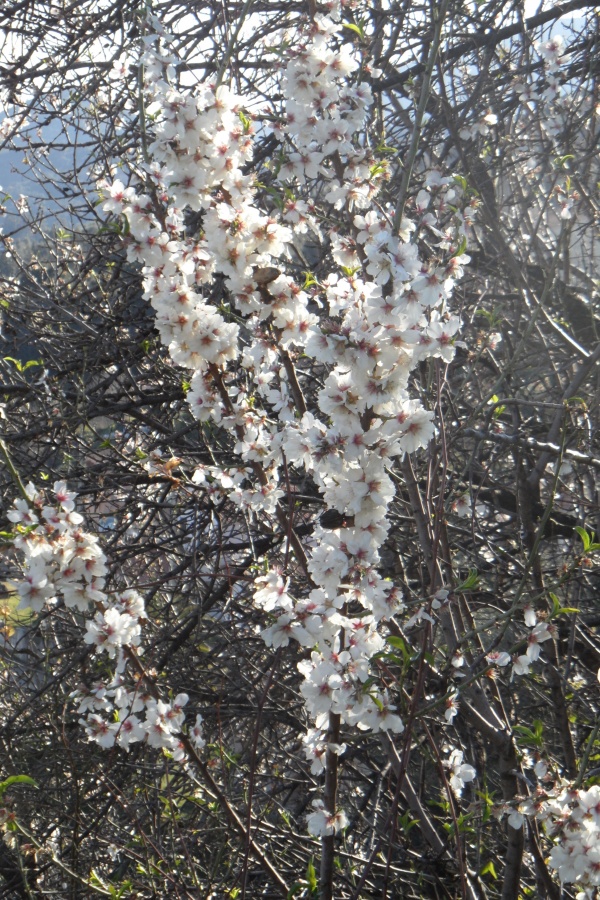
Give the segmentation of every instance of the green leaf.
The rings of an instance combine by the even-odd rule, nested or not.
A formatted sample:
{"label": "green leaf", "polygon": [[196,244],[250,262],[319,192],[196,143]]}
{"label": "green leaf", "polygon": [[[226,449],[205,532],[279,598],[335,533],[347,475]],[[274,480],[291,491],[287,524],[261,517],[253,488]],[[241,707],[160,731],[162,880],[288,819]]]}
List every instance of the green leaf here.
{"label": "green leaf", "polygon": [[575,529],[582,541],[584,551],[587,552],[590,548],[594,535],[590,535],[585,529],[579,526],[576,526]]}
{"label": "green leaf", "polygon": [[499,400],[498,396],[494,394],[490,398],[488,402],[489,406],[495,404],[496,406],[493,412],[493,416],[496,417],[500,416],[506,409],[506,405],[499,404]]}
{"label": "green leaf", "polygon": [[291,817],[288,812],[282,809],[279,809],[279,814],[285,823],[288,827],[291,827],[292,823]]}
{"label": "green leaf", "polygon": [[575,158],[573,154],[565,154],[567,155],[556,157],[553,161],[553,165],[557,168],[561,168],[563,169],[568,168],[568,163]]}
{"label": "green leaf", "polygon": [[455,254],[455,256],[461,256],[466,252],[467,248],[467,240],[465,236],[463,235],[461,242]]}
{"label": "green leaf", "polygon": [[578,396],[574,396],[562,401],[566,409],[570,409],[573,404],[574,406],[581,407],[585,413],[588,408],[588,404],[584,398]]}
{"label": "green leaf", "polygon": [[101,879],[97,872],[93,869],[91,869],[89,883],[95,887],[99,887],[107,891],[107,886],[105,882]]}
{"label": "green leaf", "polygon": [[377,163],[370,168],[370,177],[373,178],[377,175],[382,173],[387,170],[387,166],[383,163],[379,162],[381,163]]}
{"label": "green leaf", "polygon": [[2,782],[0,782],[0,801],[8,789],[14,785],[19,784],[25,784],[34,787],[38,786],[36,781],[31,777],[24,775],[18,775],[14,776],[10,776]]}
{"label": "green leaf", "polygon": [[405,834],[406,834],[418,823],[418,819],[411,819],[408,811],[401,816],[399,816],[398,821],[400,826]]}
{"label": "green leaf", "polygon": [[470,569],[469,574],[466,580],[457,586],[455,589],[456,592],[462,591],[466,591],[474,589],[479,583],[479,577],[476,569]]}
{"label": "green leaf", "polygon": [[318,882],[315,868],[312,857],[308,864],[307,869],[306,878],[310,892],[312,893],[316,893],[318,886]]}
{"label": "green leaf", "polygon": [[526,726],[518,725],[513,726],[513,731],[518,733],[522,735],[530,740],[535,740],[535,734],[531,729]]}
{"label": "green leaf", "polygon": [[533,724],[533,728],[536,739],[541,740],[543,736],[544,724],[541,720],[535,719],[532,724]]}
{"label": "green leaf", "polygon": [[282,197],[281,192],[273,188],[262,184],[258,184],[271,198],[277,207],[282,211],[284,207],[284,200]]}
{"label": "green leaf", "polygon": [[495,867],[492,861],[490,861],[484,865],[480,872],[480,876],[489,875],[493,880],[497,880],[497,876],[496,872]]}
{"label": "green leaf", "polygon": [[477,796],[483,801],[484,806],[482,816],[482,822],[485,824],[490,819],[493,807],[494,807],[494,797],[493,793],[488,793],[486,790],[476,792]]}
{"label": "green leaf", "polygon": [[411,652],[402,638],[395,636],[389,636],[386,638],[386,642],[396,649],[400,651],[403,657],[405,663],[409,661],[411,657]]}
{"label": "green leaf", "polygon": [[402,659],[394,653],[387,653],[382,651],[375,654],[370,658],[373,660],[380,659],[387,663],[404,666],[409,658]]}
{"label": "green leaf", "polygon": [[252,124],[251,120],[240,110],[238,112],[238,116],[242,124],[244,129],[244,133],[246,134],[250,131]]}
{"label": "green leaf", "polygon": [[352,23],[343,23],[343,27],[349,30],[355,32],[363,41],[364,37],[364,33],[362,29],[356,24]]}
{"label": "green leaf", "polygon": [[9,356],[5,357],[4,356],[4,361],[11,362],[13,363],[19,372],[23,372],[23,365],[20,360],[14,358]]}
{"label": "green leaf", "polygon": [[528,744],[538,748],[543,747],[543,723],[539,720],[534,720],[532,729],[525,726],[517,725],[513,726],[513,731],[519,736],[516,741],[520,744]]}
{"label": "green leaf", "polygon": [[550,592],[549,595],[550,599],[552,600],[553,606],[552,610],[550,614],[550,618],[554,618],[560,615],[567,615],[569,614],[578,613],[579,609],[571,607],[562,607],[560,603],[559,599],[554,593]]}

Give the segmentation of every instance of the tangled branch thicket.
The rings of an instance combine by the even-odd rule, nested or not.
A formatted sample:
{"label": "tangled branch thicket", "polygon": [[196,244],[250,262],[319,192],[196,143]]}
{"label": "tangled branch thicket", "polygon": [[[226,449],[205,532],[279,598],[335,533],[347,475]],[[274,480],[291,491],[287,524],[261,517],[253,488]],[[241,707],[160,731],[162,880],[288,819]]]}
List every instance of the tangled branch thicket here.
{"label": "tangled branch thicket", "polygon": [[[598,517],[598,14],[590,2],[547,4],[340,0],[336,2],[138,3],[7,1],[0,10],[0,156],[12,169],[2,205],[0,394],[4,543],[0,718],[1,802],[0,897],[353,898],[595,898],[599,877]],[[99,548],[85,573],[66,549],[77,543]]]}

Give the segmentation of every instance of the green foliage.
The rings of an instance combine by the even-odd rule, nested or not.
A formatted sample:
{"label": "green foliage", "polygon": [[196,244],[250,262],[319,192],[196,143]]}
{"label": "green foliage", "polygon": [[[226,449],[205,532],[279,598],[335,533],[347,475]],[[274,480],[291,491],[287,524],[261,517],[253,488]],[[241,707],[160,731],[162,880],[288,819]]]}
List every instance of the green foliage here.
{"label": "green foliage", "polygon": [[595,541],[596,536],[594,532],[589,532],[582,527],[576,525],[575,529],[581,540],[583,545],[583,549],[586,554],[597,552],[600,548],[600,543]]}
{"label": "green foliage", "polygon": [[462,582],[458,584],[454,590],[457,592],[464,592],[474,590],[479,584],[480,579],[477,570],[470,568],[468,577]]}
{"label": "green foliage", "polygon": [[19,373],[24,373],[29,369],[33,367],[37,367],[44,366],[44,362],[41,360],[30,360],[26,362],[22,362],[22,361],[13,357],[8,356],[3,358],[4,360],[13,364]]}
{"label": "green foliage", "polygon": [[480,872],[480,876],[489,875],[494,881],[497,880],[497,875],[494,863],[490,860],[481,868]]}
{"label": "green foliage", "polygon": [[15,776],[10,776],[0,783],[0,802],[2,802],[7,791],[16,785],[26,785],[37,788],[38,786],[37,782],[31,777],[24,775],[17,775]]}
{"label": "green foliage", "polygon": [[566,615],[580,612],[577,608],[569,607],[563,607],[555,593],[549,592],[549,596],[553,603],[553,607],[550,613],[550,618],[554,618],[561,615]]}
{"label": "green foliage", "polygon": [[558,169],[569,169],[569,162],[575,158],[573,154],[567,154],[565,155],[556,157],[553,161],[553,166]]}
{"label": "green foliage", "polygon": [[543,736],[544,728],[544,724],[541,720],[535,719],[532,724],[532,728],[522,725],[516,725],[512,727],[517,736],[517,743],[524,746],[531,746],[537,749],[543,749],[544,743]]}
{"label": "green foliage", "polygon": [[364,29],[361,25],[354,23],[343,23],[343,27],[357,34],[360,39],[363,40],[365,39],[365,34]]}
{"label": "green foliage", "polygon": [[287,895],[288,900],[294,900],[294,898],[303,898],[316,897],[318,893],[318,879],[313,858],[311,857],[308,863],[305,877],[295,882],[291,887]]}
{"label": "green foliage", "polygon": [[504,413],[506,409],[506,405],[499,403],[499,397],[495,394],[491,396],[488,402],[491,405],[495,405],[493,412],[493,416],[496,418],[500,416]]}

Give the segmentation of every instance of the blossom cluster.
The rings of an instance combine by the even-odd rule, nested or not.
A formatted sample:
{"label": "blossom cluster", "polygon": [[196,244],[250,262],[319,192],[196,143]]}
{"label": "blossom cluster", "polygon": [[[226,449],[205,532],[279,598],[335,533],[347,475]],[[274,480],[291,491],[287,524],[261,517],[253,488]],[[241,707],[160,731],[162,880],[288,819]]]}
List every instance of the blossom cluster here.
{"label": "blossom cluster", "polygon": [[[20,607],[37,612],[62,602],[68,607],[86,614],[92,604],[96,610],[92,618],[87,620],[84,642],[93,647],[96,654],[104,653],[116,662],[114,675],[106,681],[98,681],[90,689],[83,686],[76,693],[79,715],[88,714],[80,720],[90,740],[104,747],[120,746],[127,751],[132,743],[146,740],[150,746],[165,748],[177,759],[184,759],[186,754],[179,735],[185,718],[183,709],[189,698],[184,694],[178,695],[173,702],[165,702],[147,692],[139,678],[128,685],[126,673],[127,653],[140,653],[142,625],[145,619],[144,601],[136,590],[106,591],[107,560],[97,537],[82,528],[83,516],[75,510],[76,493],[68,491],[65,482],[55,482],[51,502],[31,484],[27,485],[24,497],[16,500],[7,517],[15,525],[13,544],[22,556],[24,577],[18,588]],[[198,716],[195,725],[189,732],[190,741],[199,748],[204,744],[201,725],[202,719]]]}
{"label": "blossom cluster", "polygon": [[465,784],[473,781],[476,777],[476,771],[473,766],[463,762],[464,756],[463,751],[455,748],[450,750],[449,758],[443,762],[449,772],[449,783],[454,793],[457,797],[461,796]]}
{"label": "blossom cluster", "polygon": [[555,796],[542,803],[537,815],[545,823],[546,831],[556,841],[548,859],[550,867],[556,870],[561,883],[574,883],[583,890],[578,895],[578,900],[595,896],[600,884],[600,786],[595,785],[586,790],[566,786],[559,790]]}
{"label": "blossom cluster", "polygon": [[24,558],[23,580],[18,587],[21,608],[28,608],[35,612],[41,611],[46,604],[62,599],[66,607],[86,612],[92,603],[106,602],[107,596],[103,589],[107,570],[105,557],[96,537],[82,529],[83,518],[75,509],[75,494],[67,490],[65,482],[55,482],[53,490],[53,503],[47,503],[45,496],[30,483],[25,489],[25,496],[16,500],[6,517],[17,528],[13,543]]}
{"label": "blossom cluster", "polygon": [[547,621],[537,621],[537,615],[533,607],[527,606],[524,611],[525,625],[530,629],[526,639],[527,645],[524,654],[516,654],[512,661],[512,675],[529,675],[531,664],[540,658],[541,644],[555,637],[556,633],[556,627]]}
{"label": "blossom cluster", "polygon": [[[427,357],[450,362],[460,321],[447,310],[447,302],[468,258],[457,249],[466,234],[455,183],[434,169],[424,176],[414,219],[405,218],[393,229],[394,209],[383,200],[373,203],[385,179],[385,169],[356,135],[364,130],[372,98],[367,71],[349,45],[338,40],[339,26],[330,18],[316,16],[289,46],[281,85],[284,105],[272,115],[272,130],[281,141],[281,161],[274,184],[282,185],[280,207],[264,210],[250,170],[254,125],[243,99],[223,84],[203,83],[192,92],[174,89],[168,77],[173,62],[156,41],[143,58],[150,113],[155,119],[144,193],[117,182],[104,186],[106,211],[124,215],[128,223],[128,259],[142,264],[145,297],[153,304],[158,331],[174,362],[191,371],[188,400],[195,418],[223,426],[235,436],[236,469],[200,468],[192,480],[209,492],[220,491],[248,515],[270,515],[287,530],[285,494],[279,474],[287,467],[310,476],[327,509],[339,513],[341,526],[330,530],[316,523],[304,548],[308,590],[274,567],[255,581],[254,602],[272,621],[262,634],[267,645],[279,649],[294,640],[311,652],[297,667],[305,679],[301,692],[314,725],[304,745],[315,772],[322,766],[329,714],[338,714],[344,724],[374,731],[402,732],[404,726],[386,690],[378,685],[370,661],[384,646],[379,623],[404,609],[402,593],[379,573],[379,550],[389,532],[388,511],[395,492],[391,469],[394,460],[426,446],[435,432],[434,415],[409,393],[410,373]],[[287,271],[309,229],[333,261],[329,273],[302,286]],[[439,252],[430,261],[421,259],[417,238],[424,228],[438,240]],[[305,398],[312,391],[311,360],[323,383],[311,408]],[[323,210],[316,206],[312,189],[324,181]],[[327,225],[327,210],[343,210],[337,225]]]}
{"label": "blossom cluster", "polygon": [[530,796],[516,802],[512,808],[506,807],[500,810],[500,814],[508,813],[508,822],[515,829],[521,828],[526,818],[535,819],[542,825],[546,836],[553,843],[547,861],[550,868],[556,871],[561,884],[574,884],[578,890],[577,900],[592,900],[600,887],[600,785],[593,785],[586,790],[558,777],[552,786],[552,776],[545,761],[540,758],[533,769],[540,783]]}

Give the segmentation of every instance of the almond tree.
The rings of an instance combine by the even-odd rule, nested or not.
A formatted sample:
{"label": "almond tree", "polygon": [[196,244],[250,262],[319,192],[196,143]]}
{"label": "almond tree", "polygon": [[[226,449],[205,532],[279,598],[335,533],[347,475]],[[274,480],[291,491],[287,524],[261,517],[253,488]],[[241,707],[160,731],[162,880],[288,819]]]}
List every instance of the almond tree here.
{"label": "almond tree", "polygon": [[[65,181],[43,182],[47,197],[5,200],[20,217],[9,240],[4,286],[8,335],[3,452],[17,502],[8,515],[11,542],[24,565],[19,614],[7,608],[5,730],[10,773],[36,779],[45,801],[41,808],[18,782],[4,817],[10,838],[1,870],[9,892],[156,896],[464,896],[550,896],[595,896],[596,796],[594,784],[598,654],[593,641],[595,454],[590,382],[598,357],[594,312],[595,124],[591,25],[542,29],[582,3],[498,21],[498,10],[392,4],[283,4],[204,8],[193,25],[173,3],[122,21],[111,7],[98,14],[85,35],[93,65],[73,60],[55,45],[56,62],[39,61],[34,42],[51,41],[81,13],[33,4],[6,39],[13,71],[6,138],[38,158],[48,109],[75,153],[62,231],[53,218]],[[33,266],[17,233],[25,227],[36,237]],[[48,736],[42,762],[35,759],[41,727]]]}

